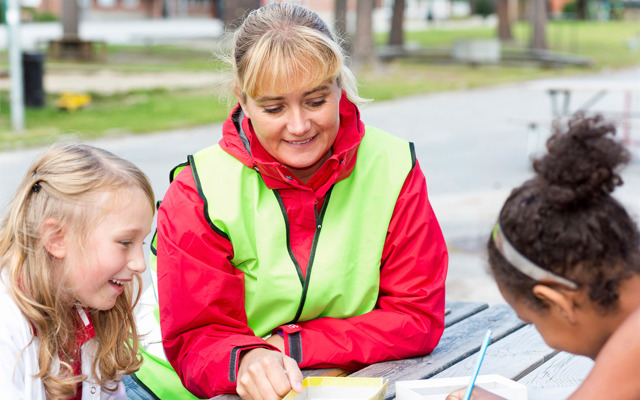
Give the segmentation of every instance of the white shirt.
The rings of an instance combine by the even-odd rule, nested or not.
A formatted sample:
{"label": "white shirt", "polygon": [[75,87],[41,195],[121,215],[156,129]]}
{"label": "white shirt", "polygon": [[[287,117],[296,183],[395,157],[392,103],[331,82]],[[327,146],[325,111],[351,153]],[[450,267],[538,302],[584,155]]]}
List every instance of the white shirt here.
{"label": "white shirt", "polygon": [[[38,358],[38,340],[37,336],[30,345],[32,336],[29,324],[6,288],[7,274],[3,273],[0,282],[0,388],[2,398],[13,399],[47,400],[42,379],[33,377],[39,371]],[[116,391],[112,392],[103,389],[89,378],[82,383],[82,400],[127,400],[123,383],[119,383]],[[81,348],[83,374],[92,377],[91,369],[96,341],[95,338],[86,342]]]}

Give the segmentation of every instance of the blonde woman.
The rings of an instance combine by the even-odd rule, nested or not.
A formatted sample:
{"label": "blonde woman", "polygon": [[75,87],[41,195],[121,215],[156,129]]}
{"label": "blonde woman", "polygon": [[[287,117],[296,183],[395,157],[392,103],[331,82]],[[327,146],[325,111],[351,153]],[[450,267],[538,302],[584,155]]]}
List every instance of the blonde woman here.
{"label": "blonde woman", "polygon": [[[428,200],[425,180],[410,143],[371,127],[365,127],[355,102],[359,100],[354,78],[346,66],[341,48],[318,15],[300,6],[276,2],[250,13],[236,32],[232,60],[238,104],[224,124],[222,141],[189,157],[188,164],[178,168],[158,213],[157,250],[159,313],[164,353],[147,358],[136,378],[158,398],[185,398],[184,386],[196,397],[206,398],[222,393],[237,393],[246,399],[279,399],[290,390],[301,391],[301,368],[339,367],[353,370],[374,362],[423,355],[433,350],[443,332],[444,290],[448,256],[442,233]],[[177,373],[172,381],[164,354]]]}
{"label": "blonde woman", "polygon": [[36,160],[26,173],[0,226],[0,352],[3,361],[0,365],[0,384],[3,399],[126,399],[124,388],[119,382],[120,376],[137,370],[142,362],[138,349],[138,339],[133,314],[133,306],[138,297],[135,280],[145,268],[142,244],[150,230],[154,209],[154,195],[147,177],[131,163],[101,149],[79,144],[53,146]]}

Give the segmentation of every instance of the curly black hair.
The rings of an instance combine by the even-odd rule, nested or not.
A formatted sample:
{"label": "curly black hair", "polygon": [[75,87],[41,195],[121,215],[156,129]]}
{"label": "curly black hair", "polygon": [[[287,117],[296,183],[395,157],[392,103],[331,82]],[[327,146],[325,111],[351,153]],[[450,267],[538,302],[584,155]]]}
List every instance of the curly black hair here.
{"label": "curly black hair", "polygon": [[[506,237],[521,254],[539,266],[578,283],[579,287],[586,289],[589,297],[603,313],[614,310],[618,303],[618,289],[622,281],[640,273],[640,237],[637,226],[620,203],[612,197],[611,192],[623,182],[616,169],[629,162],[630,154],[622,143],[613,139],[615,127],[601,116],[587,117],[579,115],[574,117],[564,126],[557,121],[554,125],[554,133],[547,142],[547,154],[533,162],[535,177],[512,191],[500,213],[500,223]],[[538,282],[516,270],[502,256],[490,237],[487,246],[490,270],[500,287],[539,310],[546,306],[532,294],[532,289]]]}

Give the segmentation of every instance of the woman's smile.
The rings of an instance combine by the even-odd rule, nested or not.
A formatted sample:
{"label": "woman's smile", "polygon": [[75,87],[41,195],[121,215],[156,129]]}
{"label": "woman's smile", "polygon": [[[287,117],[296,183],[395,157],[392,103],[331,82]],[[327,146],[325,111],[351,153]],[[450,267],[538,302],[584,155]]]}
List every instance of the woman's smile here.
{"label": "woman's smile", "polygon": [[296,146],[300,146],[311,143],[317,136],[318,135],[316,135],[304,140],[282,140],[289,144]]}

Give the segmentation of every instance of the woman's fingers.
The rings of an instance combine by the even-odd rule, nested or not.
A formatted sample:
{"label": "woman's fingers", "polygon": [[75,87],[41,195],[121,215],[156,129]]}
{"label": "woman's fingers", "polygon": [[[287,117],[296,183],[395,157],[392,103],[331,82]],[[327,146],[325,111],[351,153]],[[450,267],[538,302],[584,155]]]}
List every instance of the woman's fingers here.
{"label": "woman's fingers", "polygon": [[291,389],[298,393],[302,393],[302,384],[303,376],[295,360],[284,355],[283,359],[285,370],[287,373]]}
{"label": "woman's fingers", "polygon": [[267,400],[273,397],[264,397],[262,395],[269,396],[269,393],[265,393],[264,389],[261,388],[266,380],[266,376],[263,370],[261,370],[254,365],[250,365],[242,374],[239,372],[237,388],[237,393],[245,400]]}
{"label": "woman's fingers", "polygon": [[269,386],[272,393],[278,396],[277,398],[280,399],[286,395],[291,389],[291,385],[289,381],[288,373],[283,364],[281,359],[280,365],[271,366],[265,369],[268,382],[265,384]]}
{"label": "woman's fingers", "polygon": [[301,388],[302,375],[294,360],[279,352],[262,348],[258,348],[249,351],[242,357],[239,368],[238,373],[237,393],[245,400],[278,400],[285,396],[292,388],[295,384],[301,392]]}
{"label": "woman's fingers", "polygon": [[265,357],[268,356],[271,351],[263,348],[257,348],[251,350],[244,354],[242,356],[238,370],[238,377],[236,390],[242,399],[247,400],[263,400],[260,387],[266,379],[266,375],[260,367],[260,360]]}

